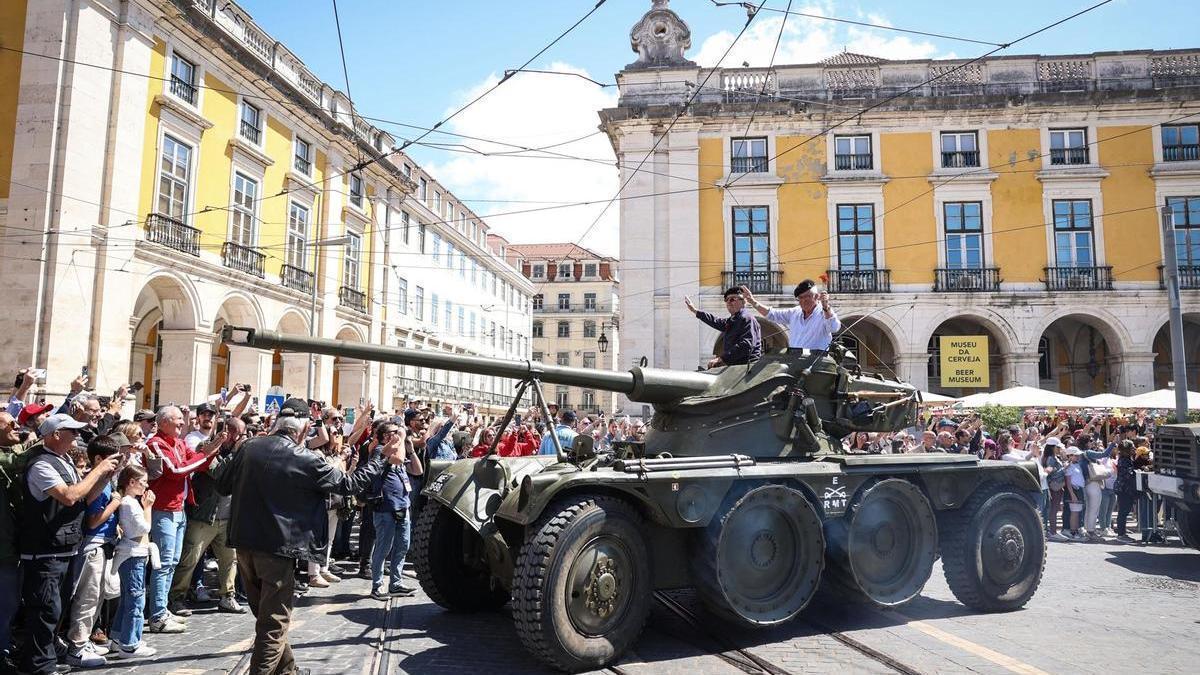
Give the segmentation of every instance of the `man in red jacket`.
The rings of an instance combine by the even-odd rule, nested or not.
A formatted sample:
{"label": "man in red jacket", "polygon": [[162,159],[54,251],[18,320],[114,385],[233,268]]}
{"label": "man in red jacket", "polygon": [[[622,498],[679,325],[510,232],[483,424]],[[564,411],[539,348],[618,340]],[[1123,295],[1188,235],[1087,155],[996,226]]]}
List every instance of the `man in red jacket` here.
{"label": "man in red jacket", "polygon": [[189,478],[194,472],[206,469],[225,442],[224,433],[199,443],[194,450],[189,449],[183,438],[184,424],[182,412],[178,407],[168,406],[159,410],[156,416],[158,432],[146,442],[153,452],[162,457],[163,474],[150,484],[156,496],[151,522],[151,540],[158,548],[161,564],[159,568],[149,570],[148,589],[147,628],[150,633],[180,633],[186,629],[185,620],[168,612],[168,599],[176,565],[181,556],[186,526],[185,504],[193,501]]}

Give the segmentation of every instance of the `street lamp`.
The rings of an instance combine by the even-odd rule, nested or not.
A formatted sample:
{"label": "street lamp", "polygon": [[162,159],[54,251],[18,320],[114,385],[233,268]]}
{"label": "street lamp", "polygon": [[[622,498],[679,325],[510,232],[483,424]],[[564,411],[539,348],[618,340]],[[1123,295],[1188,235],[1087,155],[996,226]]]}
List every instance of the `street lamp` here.
{"label": "street lamp", "polygon": [[609,340],[605,332],[605,328],[612,327],[615,331],[617,327],[615,323],[602,322],[600,328],[600,335],[597,342],[600,353],[607,353],[609,344]]}
{"label": "street lamp", "polygon": [[[317,295],[319,259],[314,256],[314,268],[312,284],[310,312],[310,337],[316,337],[316,317]],[[347,245],[351,239],[347,236],[343,236],[307,243],[305,247],[321,248]],[[314,386],[314,361],[315,355],[309,355],[308,362],[307,390],[310,398],[315,393]]]}

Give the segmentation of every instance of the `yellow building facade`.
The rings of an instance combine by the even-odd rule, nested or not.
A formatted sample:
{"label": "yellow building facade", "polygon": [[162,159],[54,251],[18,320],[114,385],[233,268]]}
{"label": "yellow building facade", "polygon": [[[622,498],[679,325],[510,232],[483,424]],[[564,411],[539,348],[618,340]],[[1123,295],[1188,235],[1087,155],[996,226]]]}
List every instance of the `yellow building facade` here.
{"label": "yellow building facade", "polygon": [[1178,234],[1190,377],[1200,375],[1200,100],[1200,50],[1148,51],[1055,56],[1004,56],[975,61],[894,61],[845,52],[819,63],[760,68],[701,69],[684,57],[684,22],[668,9],[656,8],[665,31],[641,42],[641,58],[617,75],[621,95],[617,107],[600,113],[622,168],[621,263],[622,308],[645,307],[637,316],[622,316],[624,357],[689,370],[708,358],[715,335],[682,310],[683,295],[699,296],[707,309],[721,312],[721,290],[746,283],[770,306],[792,306],[791,290],[803,279],[816,279],[830,291],[850,344],[866,367],[938,392],[967,395],[977,389],[942,386],[938,337],[960,335],[987,336],[991,390],[1025,383],[1084,396],[1105,391],[1136,394],[1166,385],[1171,376],[1160,211],[1171,206]]}

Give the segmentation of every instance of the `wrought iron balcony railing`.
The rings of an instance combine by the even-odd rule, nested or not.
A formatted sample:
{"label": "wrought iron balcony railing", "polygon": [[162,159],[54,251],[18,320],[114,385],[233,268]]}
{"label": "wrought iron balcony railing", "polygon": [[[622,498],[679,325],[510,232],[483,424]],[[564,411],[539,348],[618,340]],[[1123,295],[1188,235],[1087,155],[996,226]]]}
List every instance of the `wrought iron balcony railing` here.
{"label": "wrought iron balcony railing", "polygon": [[873,168],[872,154],[835,154],[835,170],[869,170]]}
{"label": "wrought iron balcony railing", "polygon": [[240,125],[240,135],[245,139],[256,145],[260,144],[261,134],[261,130],[257,127],[245,120],[241,120]]}
{"label": "wrought iron balcony railing", "polygon": [[945,168],[966,168],[979,166],[979,151],[954,151],[952,152],[942,152],[942,166]]}
{"label": "wrought iron balcony railing", "polygon": [[265,255],[251,248],[232,242],[226,241],[222,247],[222,262],[226,267],[265,279],[264,268]]}
{"label": "wrought iron balcony railing", "polygon": [[148,216],[147,223],[147,240],[195,256],[200,256],[200,248],[199,244],[200,230],[187,225],[180,221],[165,215],[155,213]]}
{"label": "wrought iron balcony railing", "polygon": [[1051,165],[1070,165],[1087,164],[1089,161],[1089,148],[1085,147],[1079,147],[1075,148],[1062,148],[1050,150]]}
{"label": "wrought iron balcony railing", "polygon": [[[1179,285],[1180,289],[1200,289],[1200,265],[1181,265],[1178,267]],[[1165,270],[1164,266],[1159,266],[1160,285],[1160,289],[1166,289]]]}
{"label": "wrought iron balcony railing", "polygon": [[778,270],[727,270],[722,273],[722,284],[724,288],[746,285],[752,293],[781,294],[782,271]]}
{"label": "wrought iron balcony railing", "polygon": [[768,158],[764,156],[760,157],[733,157],[731,160],[731,173],[739,173],[766,172],[768,169]]}
{"label": "wrought iron balcony railing", "polygon": [[834,293],[890,293],[890,269],[861,269],[859,270],[827,270],[829,292]]}
{"label": "wrought iron balcony railing", "polygon": [[1113,290],[1112,266],[1093,266],[1091,267],[1044,267],[1045,277],[1044,282],[1048,291],[1094,291]]}
{"label": "wrought iron balcony railing", "polygon": [[294,289],[310,295],[313,289],[314,274],[296,266],[286,264],[281,267],[281,279],[283,287]]}
{"label": "wrought iron balcony railing", "polygon": [[339,288],[339,302],[341,306],[361,312],[366,313],[366,293],[353,288],[343,286]]}
{"label": "wrought iron balcony railing", "polygon": [[170,80],[169,87],[169,91],[175,96],[191,105],[195,105],[196,101],[197,88],[193,84],[173,75]]}
{"label": "wrought iron balcony railing", "polygon": [[1200,160],[1200,145],[1194,144],[1188,144],[1184,145],[1163,146],[1163,160],[1167,162],[1178,161],[1196,161]]}
{"label": "wrought iron balcony railing", "polygon": [[938,292],[994,292],[999,291],[1001,281],[998,268],[988,267],[984,268],[935,268],[935,279],[933,291]]}
{"label": "wrought iron balcony railing", "polygon": [[312,161],[298,155],[294,157],[294,169],[305,176],[310,176],[312,171]]}

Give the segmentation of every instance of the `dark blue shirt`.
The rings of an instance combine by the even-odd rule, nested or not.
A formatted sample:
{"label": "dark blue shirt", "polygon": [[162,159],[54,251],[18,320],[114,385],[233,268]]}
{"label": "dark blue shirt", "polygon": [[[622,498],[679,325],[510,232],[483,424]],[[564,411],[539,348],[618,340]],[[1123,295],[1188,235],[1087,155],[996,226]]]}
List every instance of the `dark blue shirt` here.
{"label": "dark blue shirt", "polygon": [[[396,466],[385,462],[385,467],[372,489],[371,495],[375,500],[374,511],[391,512],[405,511],[408,507],[411,486],[407,472],[403,466]],[[381,450],[378,445],[372,453],[373,457],[381,456]]]}
{"label": "dark blue shirt", "polygon": [[709,312],[697,311],[695,316],[702,322],[723,333],[723,340],[721,358],[725,365],[747,364],[762,357],[762,344],[759,324],[749,309],[743,308],[737,313],[724,318],[717,318]]}

